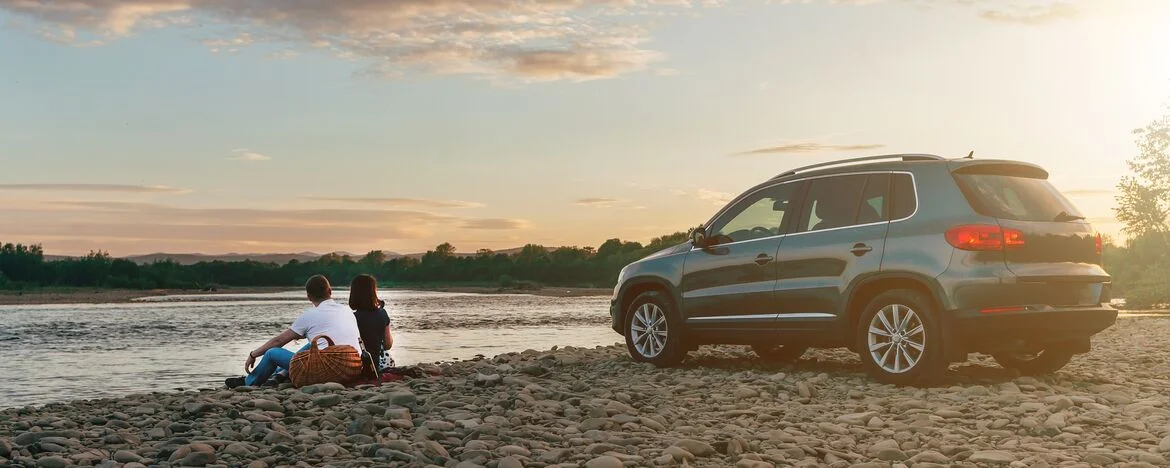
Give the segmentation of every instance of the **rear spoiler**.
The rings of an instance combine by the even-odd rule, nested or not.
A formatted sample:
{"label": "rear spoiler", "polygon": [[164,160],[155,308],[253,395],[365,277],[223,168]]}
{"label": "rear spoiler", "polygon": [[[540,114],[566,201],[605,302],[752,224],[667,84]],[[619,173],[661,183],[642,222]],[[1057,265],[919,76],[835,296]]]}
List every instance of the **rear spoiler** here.
{"label": "rear spoiler", "polygon": [[1039,166],[1026,162],[1003,160],[951,160],[951,171],[955,174],[979,174],[1012,176],[1039,179],[1046,179],[1050,176],[1047,171]]}

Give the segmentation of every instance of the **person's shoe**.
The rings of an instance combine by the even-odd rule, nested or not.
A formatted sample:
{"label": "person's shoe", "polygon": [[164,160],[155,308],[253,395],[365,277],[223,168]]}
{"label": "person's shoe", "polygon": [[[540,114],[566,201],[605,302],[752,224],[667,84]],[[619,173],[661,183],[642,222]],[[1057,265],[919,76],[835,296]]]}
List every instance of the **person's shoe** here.
{"label": "person's shoe", "polygon": [[273,382],[277,385],[279,385],[290,381],[290,378],[285,374],[277,374],[269,380]]}
{"label": "person's shoe", "polygon": [[228,389],[233,389],[237,387],[244,386],[246,382],[245,377],[233,377],[225,379],[225,384]]}

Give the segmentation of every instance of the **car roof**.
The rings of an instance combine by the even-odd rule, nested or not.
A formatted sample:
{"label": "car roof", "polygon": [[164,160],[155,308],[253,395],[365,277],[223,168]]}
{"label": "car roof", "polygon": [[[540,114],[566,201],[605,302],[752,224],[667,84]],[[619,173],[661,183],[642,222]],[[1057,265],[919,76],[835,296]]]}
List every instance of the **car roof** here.
{"label": "car roof", "polygon": [[[942,164],[947,166],[953,172],[966,167],[1000,165],[1015,165],[1024,166],[1046,173],[1042,168],[1034,164],[1021,161],[1002,159],[975,159],[971,158],[945,159],[937,156],[925,154],[909,154],[905,155],[872,156],[863,158],[847,159],[798,168],[784,172],[764,182],[766,184],[783,181],[813,178],[821,176],[849,173],[872,171],[890,171],[907,170],[916,167],[930,166]],[[869,158],[882,159],[886,160],[874,162],[867,162]],[[893,160],[889,158],[903,158]]]}

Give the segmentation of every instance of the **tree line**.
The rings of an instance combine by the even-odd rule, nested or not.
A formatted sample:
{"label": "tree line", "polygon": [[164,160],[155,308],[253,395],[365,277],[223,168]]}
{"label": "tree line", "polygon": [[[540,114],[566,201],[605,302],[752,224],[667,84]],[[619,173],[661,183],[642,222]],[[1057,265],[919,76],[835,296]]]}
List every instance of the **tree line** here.
{"label": "tree line", "polygon": [[0,248],[0,289],[25,289],[55,286],[139,289],[201,289],[256,286],[299,286],[314,274],[323,274],[336,284],[347,284],[358,274],[373,274],[382,285],[405,284],[497,284],[504,287],[535,287],[541,285],[572,287],[612,287],[622,267],[649,254],[685,241],[688,233],[680,232],[652,239],[649,244],[611,239],[596,248],[561,247],[552,249],[537,245],[528,245],[512,255],[483,249],[472,255],[458,255],[454,246],[445,242],[420,257],[390,257],[382,251],[372,251],[357,259],[347,255],[328,254],[312,261],[292,260],[285,264],[251,261],[214,261],[183,265],[171,260],[163,260],[141,265],[126,259],[113,258],[104,251],[92,252],[84,257],[46,260],[41,245],[3,244]]}

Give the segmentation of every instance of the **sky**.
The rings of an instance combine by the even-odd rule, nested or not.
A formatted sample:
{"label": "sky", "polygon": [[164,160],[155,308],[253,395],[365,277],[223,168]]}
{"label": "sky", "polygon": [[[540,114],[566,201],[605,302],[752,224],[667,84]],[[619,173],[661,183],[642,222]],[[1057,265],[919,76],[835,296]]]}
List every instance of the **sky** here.
{"label": "sky", "polygon": [[734,195],[780,172],[801,165],[855,156],[903,152],[1022,160],[1040,164],[1102,232],[1115,235],[1113,191],[1136,149],[1132,132],[1166,112],[1170,85],[1170,0],[475,0],[331,0],[0,0],[0,242],[41,243],[50,254],[83,254],[96,248],[118,255],[153,253],[426,251],[445,241],[464,251],[517,247],[526,244],[594,246],[613,237],[642,241],[703,223]]}

